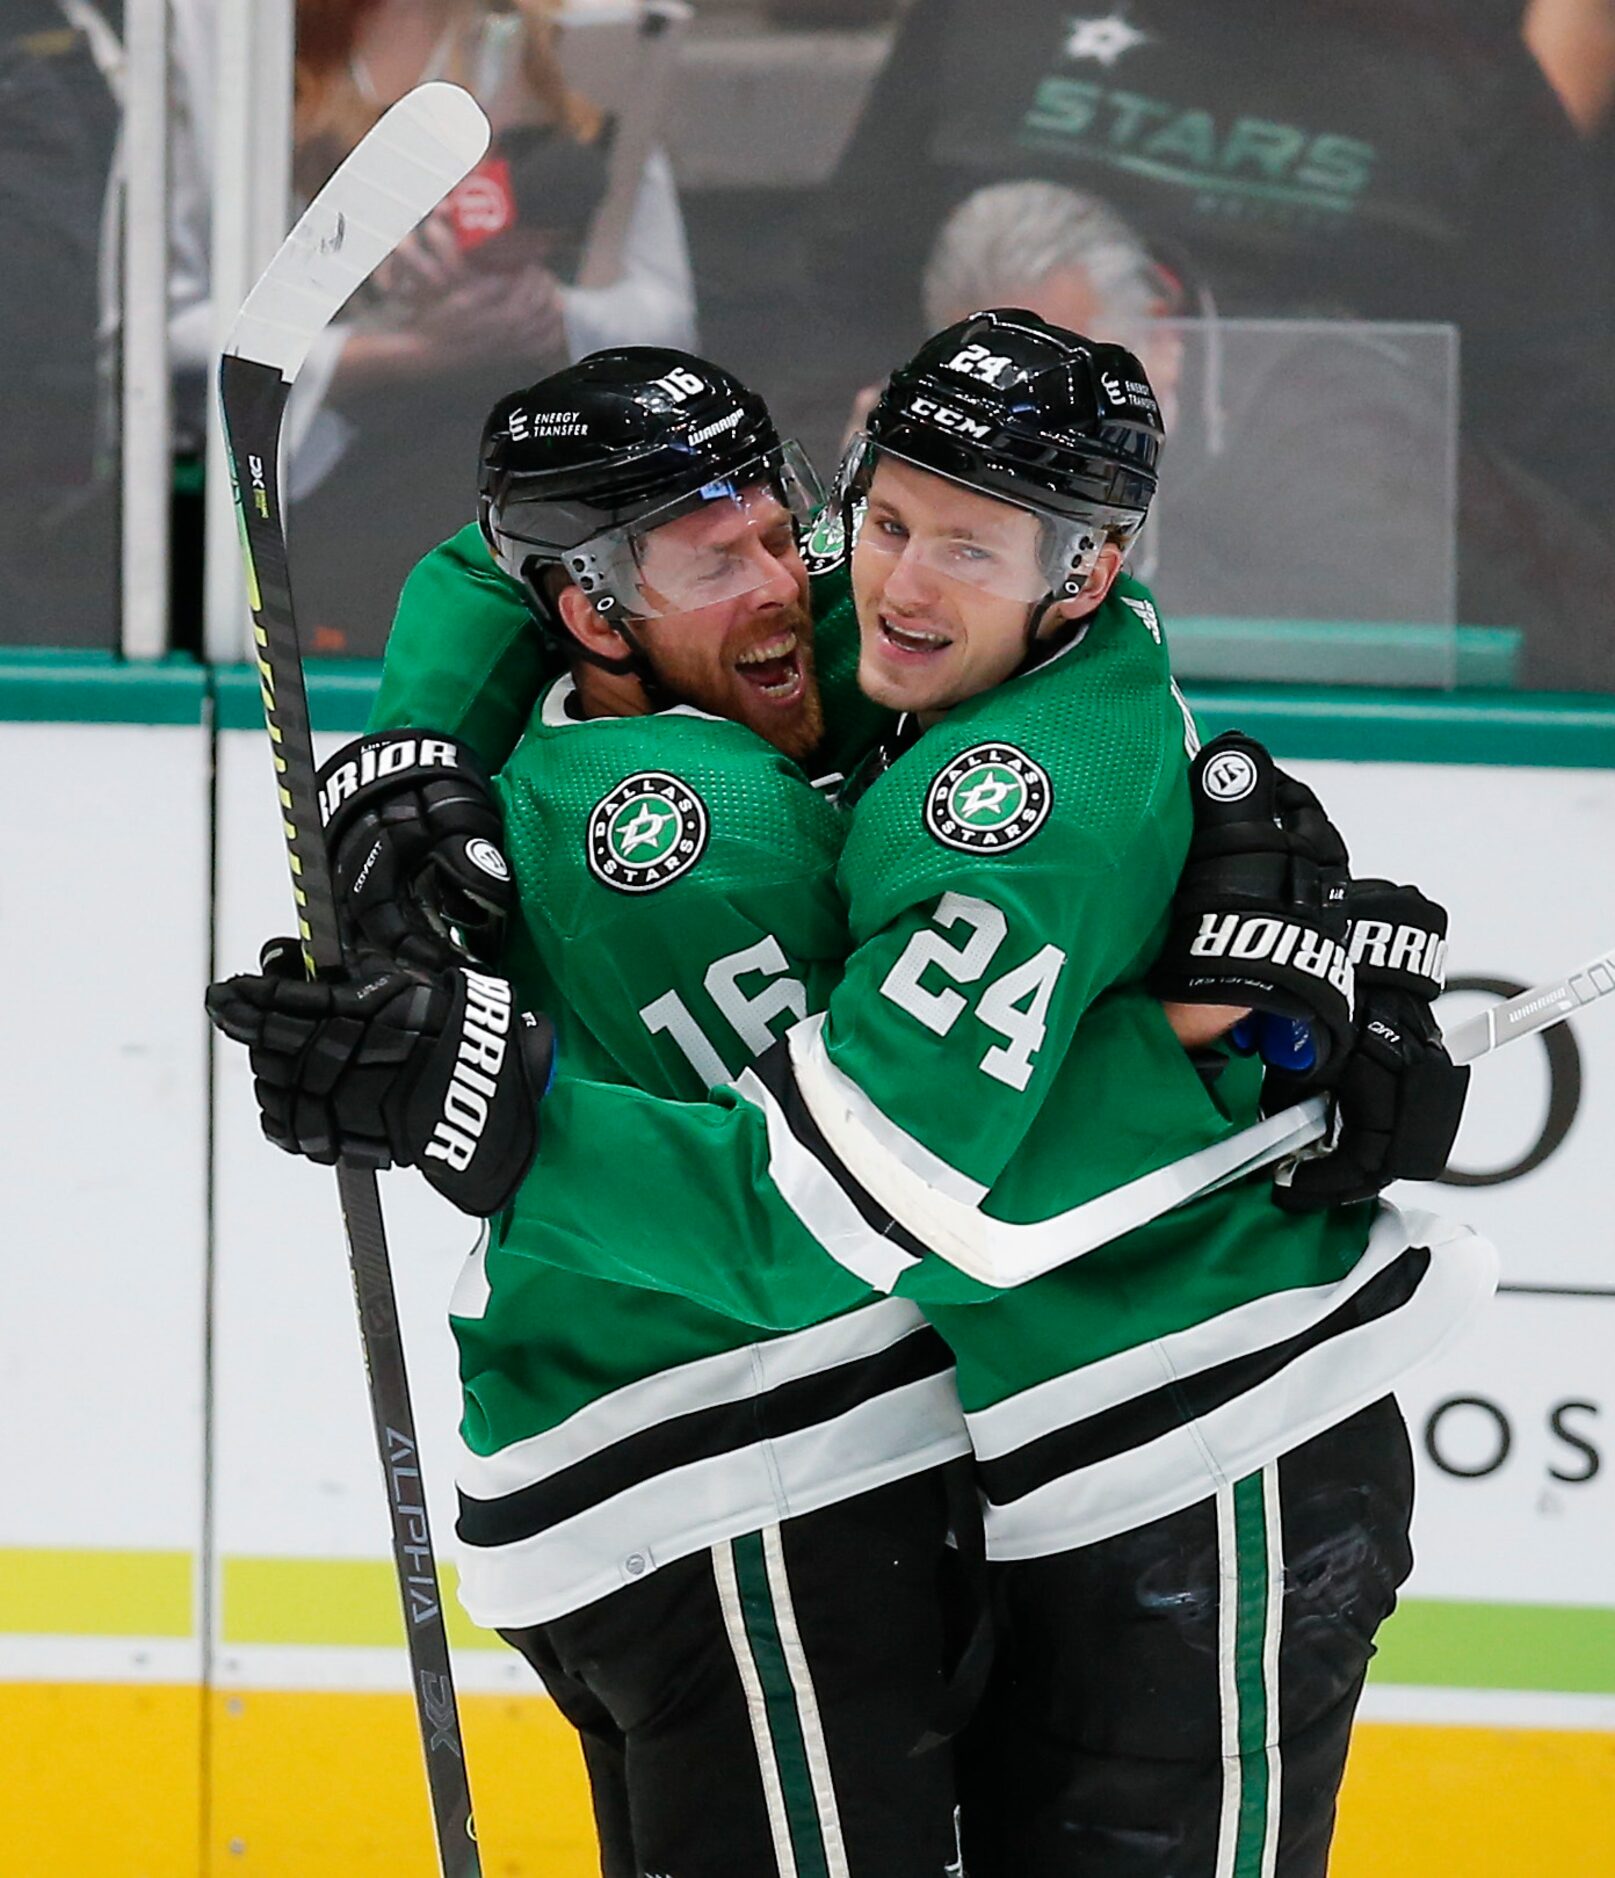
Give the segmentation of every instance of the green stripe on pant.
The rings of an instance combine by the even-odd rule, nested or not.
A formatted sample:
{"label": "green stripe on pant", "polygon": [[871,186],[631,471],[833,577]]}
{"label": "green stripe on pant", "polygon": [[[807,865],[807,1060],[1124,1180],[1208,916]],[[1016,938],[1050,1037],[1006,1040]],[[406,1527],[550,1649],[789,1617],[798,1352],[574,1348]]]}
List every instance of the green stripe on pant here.
{"label": "green stripe on pant", "polygon": [[799,1691],[793,1678],[762,1533],[752,1533],[714,1549],[716,1560],[727,1554],[738,1608],[739,1636],[731,1623],[731,1639],[738,1657],[748,1656],[760,1705],[753,1701],[754,1728],[765,1787],[775,1786],[784,1820],[776,1822],[776,1839],[782,1825],[789,1845],[779,1847],[781,1868],[799,1878],[834,1878],[820,1815],[820,1796],[816,1794],[801,1700],[812,1690]]}
{"label": "green stripe on pant", "polygon": [[1283,1570],[1279,1523],[1277,1463],[1220,1490],[1217,1496],[1220,1598],[1219,1631],[1223,1712],[1224,1794],[1216,1878],[1269,1878],[1276,1866],[1280,1773],[1277,1670]]}

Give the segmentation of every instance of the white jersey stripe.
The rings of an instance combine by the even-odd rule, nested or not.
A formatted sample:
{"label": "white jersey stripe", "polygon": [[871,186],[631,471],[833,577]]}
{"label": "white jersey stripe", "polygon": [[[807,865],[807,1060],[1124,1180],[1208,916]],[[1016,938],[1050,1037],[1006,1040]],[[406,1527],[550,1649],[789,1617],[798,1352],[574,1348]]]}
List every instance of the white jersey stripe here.
{"label": "white jersey stripe", "polygon": [[[1445,1227],[1445,1237],[1431,1245],[1431,1266],[1408,1301],[1385,1316],[1336,1335],[1230,1401],[1154,1439],[1053,1479],[1012,1502],[984,1506],[988,1553],[994,1560],[1044,1556],[1103,1539],[1196,1503],[1226,1480],[1242,1478],[1388,1393],[1411,1370],[1435,1355],[1463,1330],[1496,1288],[1497,1256],[1490,1244],[1465,1228]],[[965,1418],[973,1432],[982,1418],[973,1414]]]}
{"label": "white jersey stripe", "polygon": [[1136,1345],[1031,1387],[971,1414],[972,1436],[977,1456],[988,1461],[1064,1427],[1089,1419],[1159,1387],[1289,1339],[1320,1322],[1373,1279],[1412,1244],[1433,1245],[1469,1231],[1421,1213],[1404,1214],[1383,1204],[1364,1252],[1348,1273],[1336,1283],[1270,1293],[1160,1339]]}
{"label": "white jersey stripe", "polygon": [[[923,1327],[924,1321],[916,1307],[902,1299],[886,1299],[803,1330],[692,1361],[645,1377],[590,1401],[559,1425],[487,1455],[474,1454],[462,1441],[455,1476],[463,1492],[480,1499],[496,1498],[529,1486],[630,1436],[699,1409],[748,1400],[786,1383],[884,1352]],[[460,1316],[458,1288],[450,1312]]]}
{"label": "white jersey stripe", "polygon": [[951,1372],[942,1372],[871,1399],[833,1420],[664,1472],[532,1537],[492,1548],[458,1544],[452,1552],[459,1569],[459,1599],[480,1626],[518,1628],[549,1621],[639,1580],[646,1572],[773,1522],[821,1509],[969,1453],[969,1446]]}
{"label": "white jersey stripe", "polygon": [[[874,1202],[926,1247],[984,1285],[1007,1287],[1022,1284],[1154,1220],[1190,1198],[1228,1183],[1315,1137],[1318,1131],[1310,1111],[1292,1110],[1253,1125],[1045,1220],[1027,1223],[1001,1221],[980,1208],[986,1189],[936,1156],[892,1121],[830,1059],[822,1038],[822,1013],[794,1025],[786,1038],[798,1092],[832,1155]],[[819,1159],[770,1116],[771,1174],[790,1205],[836,1260],[864,1276],[859,1264],[825,1238],[812,1206],[799,1203]],[[743,1095],[767,1107],[760,1084],[749,1072],[736,1083]],[[850,1248],[874,1272],[880,1267],[863,1246]],[[844,1199],[866,1238],[879,1240]],[[870,1275],[867,1281],[888,1290],[894,1285]]]}
{"label": "white jersey stripe", "polygon": [[871,1227],[824,1164],[796,1138],[776,1100],[750,1068],[736,1080],[736,1091],[764,1114],[770,1149],[769,1175],[783,1199],[831,1258],[878,1291],[890,1292],[906,1270],[920,1261]]}

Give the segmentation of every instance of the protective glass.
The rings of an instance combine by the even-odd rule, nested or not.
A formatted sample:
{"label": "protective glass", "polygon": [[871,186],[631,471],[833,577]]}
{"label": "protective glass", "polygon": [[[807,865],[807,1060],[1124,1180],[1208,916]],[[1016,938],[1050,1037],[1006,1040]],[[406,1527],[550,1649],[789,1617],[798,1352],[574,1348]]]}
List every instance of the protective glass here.
{"label": "protective glass", "polygon": [[896,565],[901,561],[929,576],[1030,606],[1050,594],[1075,594],[1091,570],[1107,534],[1099,515],[1084,521],[1039,511],[958,483],[994,506],[990,509],[976,505],[967,526],[934,525],[924,510],[888,512],[883,504],[871,512],[867,498],[877,462],[883,454],[948,484],[954,481],[930,466],[881,448],[861,432],[852,440],[837,479],[837,498],[853,504],[853,552],[860,556],[878,556]]}
{"label": "protective glass", "polygon": [[688,612],[739,598],[778,579],[778,555],[796,550],[799,537],[823,503],[823,490],[809,462],[794,440],[788,440],[717,479],[619,528],[597,536],[562,555],[562,565],[601,612],[619,608],[639,618]]}

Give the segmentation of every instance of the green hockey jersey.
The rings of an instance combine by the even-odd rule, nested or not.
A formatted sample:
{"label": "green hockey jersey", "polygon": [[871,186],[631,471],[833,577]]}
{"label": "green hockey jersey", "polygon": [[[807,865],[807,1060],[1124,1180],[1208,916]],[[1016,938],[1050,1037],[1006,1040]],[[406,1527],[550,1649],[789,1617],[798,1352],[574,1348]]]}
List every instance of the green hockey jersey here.
{"label": "green hockey jersey", "polygon": [[[509,1627],[541,1622],[632,1582],[657,1565],[968,1453],[946,1348],[910,1302],[858,1292],[852,1311],[760,1341],[756,1329],[701,1303],[522,1258],[495,1244],[472,1260],[450,1305],[465,1399],[459,1460],[461,1597],[478,1622]],[[692,1101],[733,1077],[791,1025],[824,1005],[846,952],[845,913],[833,884],[842,818],[796,767],[744,727],[681,707],[648,717],[580,720],[570,677],[548,687],[517,752],[496,782],[522,909],[504,962],[524,1001],[554,1014],[566,1072]],[[666,1226],[674,1193],[647,1196],[636,1235]],[[620,1177],[608,1150],[589,1176],[607,1187]],[[734,1243],[721,1256],[740,1264],[749,1248]]]}
{"label": "green hockey jersey", "polygon": [[[1191,1503],[1378,1397],[1448,1334],[1493,1283],[1491,1250],[1464,1231],[1371,1205],[1297,1217],[1280,1212],[1257,1177],[1165,1212],[1138,1200],[1142,1177],[1211,1153],[1257,1116],[1257,1070],[1236,1060],[1208,1087],[1144,987],[1190,832],[1186,720],[1149,593],[1124,577],[1076,643],[918,734],[856,800],[837,873],[851,951],[827,1005],[704,1105],[679,1104],[573,1079],[547,1101],[541,1155],[498,1235],[506,1254],[647,1284],[775,1330],[805,1325],[874,1291],[916,1298],[953,1349],[996,1557],[1034,1556],[1090,1541]],[[946,1253],[1052,1230],[1070,1234],[1072,1265],[997,1296],[952,1264]]]}

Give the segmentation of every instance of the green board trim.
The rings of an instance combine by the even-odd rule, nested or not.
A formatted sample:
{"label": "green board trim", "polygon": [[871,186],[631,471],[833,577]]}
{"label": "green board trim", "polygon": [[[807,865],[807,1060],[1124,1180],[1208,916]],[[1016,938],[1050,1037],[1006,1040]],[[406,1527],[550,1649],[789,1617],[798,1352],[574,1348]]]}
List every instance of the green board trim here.
{"label": "green board trim", "polygon": [[195,1560],[189,1552],[176,1550],[99,1550],[48,1548],[0,1548],[0,1634],[30,1635],[165,1638],[190,1639],[195,1633]]}
{"label": "green board trim", "polygon": [[[373,660],[321,660],[309,664],[305,679],[312,725],[316,731],[356,735],[363,731],[379,685],[381,664]],[[214,667],[212,676],[216,706],[216,723],[220,730],[265,730],[257,667],[244,664]]]}
{"label": "green board trim", "polygon": [[[1615,768],[1615,699],[1591,694],[1511,693],[1489,689],[1448,692],[1192,682],[1186,689],[1206,734],[1240,727],[1265,740],[1280,758],[1599,769]],[[245,664],[207,669],[179,656],[141,666],[95,652],[9,650],[0,652],[0,721],[202,724],[210,693],[219,730],[260,732],[263,726],[256,670]],[[365,727],[379,681],[379,661],[321,659],[310,666],[308,682],[312,722],[317,731],[355,736]]]}
{"label": "green board trim", "polygon": [[196,726],[204,721],[209,685],[207,671],[188,656],[175,654],[152,662],[126,662],[107,652],[28,648],[0,649],[0,722],[113,723]]}
{"label": "green board trim", "polygon": [[1288,687],[1198,685],[1185,688],[1204,734],[1240,727],[1265,742],[1279,758],[1557,768],[1615,768],[1615,700],[1585,694],[1465,692],[1438,694],[1422,691],[1333,691]]}
{"label": "green board trim", "polygon": [[1510,689],[1515,685],[1524,645],[1522,630],[1505,628],[1188,617],[1169,620],[1172,663],[1181,683],[1215,682],[1325,686],[1418,687],[1422,689]]}

